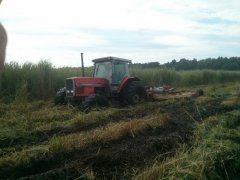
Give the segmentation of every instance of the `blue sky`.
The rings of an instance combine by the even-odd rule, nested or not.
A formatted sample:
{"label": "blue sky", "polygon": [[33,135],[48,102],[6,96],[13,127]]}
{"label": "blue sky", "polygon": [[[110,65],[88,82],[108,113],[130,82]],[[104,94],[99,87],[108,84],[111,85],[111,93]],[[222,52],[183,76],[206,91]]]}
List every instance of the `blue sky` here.
{"label": "blue sky", "polygon": [[29,62],[37,63],[41,59],[48,59],[55,67],[70,66],[80,66],[80,52],[84,53],[85,64],[89,67],[92,63],[91,60],[95,58],[107,56],[115,56],[130,59],[135,63],[141,63],[155,61],[163,63],[176,59],[186,58],[191,59],[195,58],[199,59],[211,57],[226,56],[240,56],[240,0],[210,0],[110,0],[70,0],[66,1],[60,0],[23,0],[19,1],[9,0],[4,0],[0,7],[0,20],[4,25],[8,32],[9,39],[7,51],[7,62],[16,61],[20,63]]}

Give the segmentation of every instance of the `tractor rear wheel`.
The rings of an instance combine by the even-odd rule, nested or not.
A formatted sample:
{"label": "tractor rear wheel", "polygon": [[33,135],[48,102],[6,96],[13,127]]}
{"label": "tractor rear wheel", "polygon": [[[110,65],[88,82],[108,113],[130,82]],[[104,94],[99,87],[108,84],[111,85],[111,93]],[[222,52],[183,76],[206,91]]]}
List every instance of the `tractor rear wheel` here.
{"label": "tractor rear wheel", "polygon": [[135,105],[145,101],[147,96],[146,91],[144,87],[141,82],[142,81],[134,81],[126,87],[123,92],[121,98],[121,104],[126,105]]}

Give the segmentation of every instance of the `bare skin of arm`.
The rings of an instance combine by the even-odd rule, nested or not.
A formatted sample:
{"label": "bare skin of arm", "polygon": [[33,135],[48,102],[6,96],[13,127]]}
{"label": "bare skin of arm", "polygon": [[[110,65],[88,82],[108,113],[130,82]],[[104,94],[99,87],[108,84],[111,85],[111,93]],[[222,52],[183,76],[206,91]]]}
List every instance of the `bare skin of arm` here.
{"label": "bare skin of arm", "polygon": [[[1,92],[2,84],[2,74],[4,67],[5,58],[6,52],[7,39],[7,35],[6,31],[0,21],[0,90]],[[2,1],[3,0],[0,0],[0,6]]]}
{"label": "bare skin of arm", "polygon": [[[0,21],[0,76],[2,72],[5,59],[6,50],[7,40],[7,35],[6,31],[1,23]],[[0,6],[2,1],[3,0],[0,0]]]}
{"label": "bare skin of arm", "polygon": [[2,72],[3,67],[5,59],[6,50],[7,38],[7,34],[2,24],[0,22],[0,71]]}
{"label": "bare skin of arm", "polygon": [[2,74],[4,66],[5,57],[6,53],[7,38],[7,34],[6,31],[1,23],[0,24],[0,90],[1,90]]}

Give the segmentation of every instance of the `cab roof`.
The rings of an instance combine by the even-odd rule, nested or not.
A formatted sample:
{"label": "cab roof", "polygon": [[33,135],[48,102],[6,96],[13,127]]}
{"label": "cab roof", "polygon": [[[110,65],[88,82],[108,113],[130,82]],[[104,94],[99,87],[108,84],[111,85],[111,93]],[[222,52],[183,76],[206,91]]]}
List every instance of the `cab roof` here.
{"label": "cab roof", "polygon": [[129,63],[131,63],[131,60],[121,58],[109,56],[109,57],[98,58],[93,60],[91,60],[95,63],[101,62],[114,61],[123,61]]}

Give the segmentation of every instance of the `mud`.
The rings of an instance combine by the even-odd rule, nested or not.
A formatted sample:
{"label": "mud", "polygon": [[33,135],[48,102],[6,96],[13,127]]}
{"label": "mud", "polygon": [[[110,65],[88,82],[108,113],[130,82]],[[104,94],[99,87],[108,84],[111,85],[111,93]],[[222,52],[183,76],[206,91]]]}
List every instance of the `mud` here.
{"label": "mud", "polygon": [[[4,147],[10,148],[11,147],[16,149],[14,150],[20,150],[26,146],[38,144],[48,140],[54,136],[63,136],[74,133],[88,131],[105,125],[112,122],[129,121],[134,118],[142,118],[155,112],[155,107],[151,105],[146,107],[145,105],[141,105],[136,109],[133,108],[135,107],[128,108],[130,107],[125,107],[123,108],[119,106],[117,108],[122,108],[118,113],[111,115],[104,119],[100,117],[98,121],[90,123],[84,124],[78,124],[75,126],[68,128],[62,127],[58,127],[50,130],[40,131],[29,132],[14,138],[10,138],[0,139],[0,149],[1,147],[4,151]],[[103,109],[98,109],[99,111]]]}
{"label": "mud", "polygon": [[67,172],[71,171],[73,177],[69,177],[72,179],[82,176],[84,169],[89,169],[93,172],[95,179],[121,179],[125,178],[128,179],[134,175],[134,169],[143,167],[146,163],[150,162],[159,155],[163,155],[160,158],[164,159],[174,154],[175,150],[178,148],[180,143],[187,142],[191,136],[193,130],[196,125],[196,123],[201,121],[201,117],[194,101],[190,99],[185,99],[185,100],[172,103],[166,102],[156,103],[155,110],[161,112],[170,114],[170,120],[160,126],[152,128],[148,128],[143,130],[134,136],[127,135],[117,140],[106,142],[108,143],[94,143],[82,149],[77,150],[72,153],[59,158],[57,163],[50,164],[39,172],[34,172],[29,169],[29,175],[24,179],[38,179],[43,177],[47,179],[54,177],[58,177],[55,179],[65,179]]}

